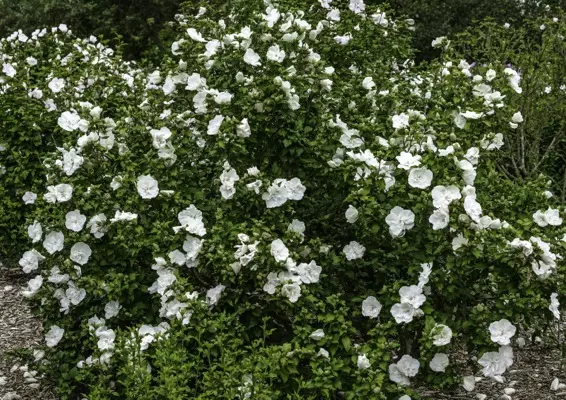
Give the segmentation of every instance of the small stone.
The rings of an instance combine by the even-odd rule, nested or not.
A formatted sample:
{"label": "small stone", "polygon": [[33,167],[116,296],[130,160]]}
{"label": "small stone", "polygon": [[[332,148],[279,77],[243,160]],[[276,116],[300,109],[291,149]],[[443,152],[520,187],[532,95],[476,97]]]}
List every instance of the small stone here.
{"label": "small stone", "polygon": [[542,339],[541,338],[537,336],[534,340],[536,344],[538,344],[542,343]]}
{"label": "small stone", "polygon": [[19,395],[15,392],[10,392],[6,394],[5,394],[2,400],[14,400],[21,399],[21,396]]}
{"label": "small stone", "polygon": [[476,396],[477,399],[480,400],[485,400],[487,397],[487,395],[480,393],[479,392]]}
{"label": "small stone", "polygon": [[560,383],[558,378],[553,378],[555,379],[551,382],[550,389],[550,390],[555,391],[557,391],[559,387],[559,383]]}
{"label": "small stone", "polygon": [[18,370],[19,366],[18,365],[14,365],[10,370],[10,372],[14,372]]}
{"label": "small stone", "polygon": [[40,387],[40,383],[32,383],[34,384],[30,384],[29,387],[35,389],[39,389]]}
{"label": "small stone", "polygon": [[561,390],[566,389],[566,384],[562,383],[561,382],[558,386],[558,390]]}
{"label": "small stone", "polygon": [[504,394],[505,395],[502,395],[497,399],[502,400],[511,400],[513,399],[509,396]]}
{"label": "small stone", "polygon": [[504,391],[505,394],[510,395],[514,394],[516,391],[516,389],[508,387],[509,388],[505,388]]}
{"label": "small stone", "polygon": [[505,382],[505,378],[504,377],[500,375],[497,375],[492,377],[493,379],[494,380],[499,383],[503,383]]}
{"label": "small stone", "polygon": [[8,292],[12,290],[13,288],[13,286],[8,285],[6,286],[5,286],[3,290],[6,292]]}
{"label": "small stone", "polygon": [[513,387],[517,385],[518,382],[516,381],[511,381],[508,385],[509,387]]}
{"label": "small stone", "polygon": [[526,344],[526,342],[524,338],[520,337],[516,340],[517,344],[520,348],[523,348]]}
{"label": "small stone", "polygon": [[4,376],[0,376],[0,386],[2,386],[6,385],[7,381],[6,377]]}
{"label": "small stone", "polygon": [[475,377],[473,376],[467,376],[463,378],[463,386],[466,391],[470,392],[474,390],[475,386]]}

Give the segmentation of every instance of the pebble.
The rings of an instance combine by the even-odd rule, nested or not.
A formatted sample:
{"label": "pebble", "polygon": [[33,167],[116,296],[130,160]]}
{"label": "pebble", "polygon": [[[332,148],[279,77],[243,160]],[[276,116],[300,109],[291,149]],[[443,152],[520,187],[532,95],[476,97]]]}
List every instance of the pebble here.
{"label": "pebble", "polygon": [[550,389],[550,390],[555,391],[557,391],[559,387],[559,379],[557,378],[553,378],[555,379],[551,382]]}
{"label": "pebble", "polygon": [[4,376],[0,376],[0,386],[2,386],[6,385],[7,381],[6,377]]}
{"label": "pebble", "polygon": [[6,394],[5,394],[3,398],[3,400],[14,400],[21,399],[21,396],[19,395],[15,392],[10,392]]}
{"label": "pebble", "polygon": [[503,376],[499,375],[495,376],[493,376],[493,380],[497,381],[499,383],[503,383],[505,382],[505,378]]}
{"label": "pebble", "polygon": [[477,395],[476,393],[476,398],[479,400],[485,400],[487,397],[487,395],[479,393]]}
{"label": "pebble", "polygon": [[509,396],[504,394],[505,395],[502,395],[497,399],[502,400],[511,400],[513,399]]}
{"label": "pebble", "polygon": [[516,386],[518,382],[516,381],[511,381],[508,386],[511,387],[512,387]]}
{"label": "pebble", "polygon": [[516,389],[509,387],[504,389],[504,393],[507,395],[511,395],[515,393],[516,391]]}
{"label": "pebble", "polygon": [[5,286],[3,290],[6,292],[11,291],[13,288],[13,286],[8,285],[6,286]]}

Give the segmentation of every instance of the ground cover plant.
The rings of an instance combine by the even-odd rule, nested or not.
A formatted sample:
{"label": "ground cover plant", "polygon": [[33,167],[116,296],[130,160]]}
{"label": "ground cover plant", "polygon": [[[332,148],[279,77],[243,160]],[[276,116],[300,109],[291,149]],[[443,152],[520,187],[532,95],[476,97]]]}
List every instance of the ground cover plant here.
{"label": "ground cover plant", "polygon": [[513,364],[513,344],[518,330],[551,323],[559,318],[559,295],[564,276],[562,211],[544,177],[512,181],[497,167],[507,139],[523,128],[523,81],[519,70],[496,61],[473,65],[449,51],[447,38],[434,43],[447,50],[441,59],[421,68],[412,63],[412,21],[393,18],[387,8],[367,5],[362,1],[253,1],[234,1],[226,9],[200,8],[197,13],[177,14],[173,28],[177,35],[159,66],[148,70],[126,61],[93,38],[76,40],[65,26],[30,34],[16,33],[0,42],[2,61],[0,96],[2,133],[3,225],[10,228],[8,240],[28,240],[16,262],[30,278],[26,293],[45,322],[45,348],[28,356],[35,368],[55,381],[62,398],[113,399],[209,398],[306,399],[334,398],[417,399],[416,382],[443,389],[464,383],[471,391],[473,376],[464,377],[454,362],[454,351],[465,346],[477,375],[498,378]]}

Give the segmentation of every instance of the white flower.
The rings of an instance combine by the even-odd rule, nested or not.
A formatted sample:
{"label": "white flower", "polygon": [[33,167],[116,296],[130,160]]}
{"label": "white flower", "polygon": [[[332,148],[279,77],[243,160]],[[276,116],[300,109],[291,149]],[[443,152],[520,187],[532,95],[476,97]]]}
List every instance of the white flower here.
{"label": "white flower", "polygon": [[443,346],[449,344],[451,340],[452,336],[452,330],[448,326],[441,324],[436,324],[433,328],[431,332],[431,336],[433,340],[433,344],[437,346]]}
{"label": "white flower", "polygon": [[305,223],[302,221],[295,219],[293,219],[291,223],[289,225],[287,229],[300,235],[303,235],[306,228]]}
{"label": "white flower", "polygon": [[152,176],[148,175],[140,175],[137,180],[137,190],[140,196],[144,199],[151,199],[156,197],[159,193],[158,182]]}
{"label": "white flower", "polygon": [[558,298],[558,294],[556,293],[552,293],[550,298],[551,302],[549,306],[549,310],[553,313],[555,319],[560,320],[560,313],[559,308],[560,304]]}
{"label": "white flower", "polygon": [[37,198],[37,194],[28,191],[26,192],[25,192],[23,197],[22,198],[24,204],[33,204]]}
{"label": "white flower", "polygon": [[426,168],[414,168],[410,170],[408,183],[412,187],[417,188],[424,189],[430,186],[433,178],[433,172]]}
{"label": "white flower", "polygon": [[47,187],[48,192],[44,196],[44,198],[48,203],[65,202],[72,198],[73,189],[71,185],[65,184],[59,184],[55,186],[51,185]]}
{"label": "white flower", "polygon": [[313,259],[310,263],[302,263],[297,266],[297,272],[302,282],[307,284],[312,283],[317,283],[319,280],[320,274],[322,270],[321,266],[317,265]]}
{"label": "white flower", "polygon": [[399,289],[400,301],[402,303],[407,303],[412,305],[416,309],[423,305],[426,300],[426,296],[422,293],[422,288],[416,285],[409,286],[404,286]]}
{"label": "white flower", "polygon": [[266,56],[268,60],[280,63],[284,60],[286,55],[284,50],[280,49],[279,45],[275,44],[275,45],[270,46],[267,52]]}
{"label": "white flower", "polygon": [[330,358],[329,352],[325,349],[324,348],[320,348],[319,351],[316,356],[321,357],[328,359]]}
{"label": "white flower", "polygon": [[369,361],[369,360],[365,354],[360,354],[362,355],[358,355],[357,363],[357,367],[360,369],[366,369],[370,368],[371,364]]}
{"label": "white flower", "polygon": [[4,63],[2,68],[2,72],[9,77],[13,77],[15,76],[17,72],[15,68],[10,64],[8,63]]}
{"label": "white flower", "polygon": [[476,200],[475,196],[470,195],[465,197],[464,204],[464,208],[468,216],[476,223],[480,223],[480,218],[482,214],[482,208],[480,204]]}
{"label": "white flower", "polygon": [[399,384],[403,386],[409,386],[410,382],[409,378],[416,376],[420,367],[419,361],[415,359],[408,355],[404,355],[397,363],[389,365],[389,376],[390,380]]}
{"label": "white flower", "polygon": [[292,283],[290,284],[284,284],[281,289],[281,293],[286,296],[287,296],[289,300],[291,303],[295,303],[301,295],[301,288],[299,284],[297,283]]}
{"label": "white flower", "polygon": [[107,229],[103,226],[106,221],[107,221],[107,217],[103,214],[102,213],[96,215],[91,218],[87,224],[87,227],[90,228],[90,232],[95,238],[99,238],[103,237]]}
{"label": "white flower", "polygon": [[79,210],[75,210],[67,213],[65,218],[66,218],[65,224],[66,228],[75,232],[80,232],[83,228],[87,218],[85,215],[81,214]]}
{"label": "white flower", "polygon": [[245,53],[244,56],[244,62],[250,65],[255,66],[259,66],[261,65],[260,56],[255,51],[250,48],[248,48]]}
{"label": "white flower", "polygon": [[394,129],[402,129],[408,127],[409,127],[409,115],[408,115],[404,113],[400,113],[402,114],[394,115],[392,118],[392,125]]}
{"label": "white flower", "polygon": [[41,262],[46,258],[34,249],[31,250],[24,253],[19,261],[19,264],[22,268],[23,272],[27,274],[34,270],[38,269],[40,260]]}
{"label": "white flower", "polygon": [[118,315],[121,308],[119,301],[111,301],[106,304],[104,309],[105,311],[105,318],[108,319],[112,318]]}
{"label": "white flower", "polygon": [[207,130],[207,134],[210,135],[216,135],[219,133],[220,127],[225,117],[222,115],[216,115],[214,118],[209,121]]}
{"label": "white flower", "polygon": [[46,344],[48,347],[53,347],[57,345],[62,338],[64,334],[64,329],[63,329],[56,325],[52,325],[50,329],[46,334],[45,336]]}
{"label": "white flower", "polygon": [[266,202],[266,208],[273,208],[281,206],[288,200],[300,200],[303,198],[306,188],[298,178],[294,178],[289,181],[282,179],[277,179],[272,183],[267,192],[262,195],[262,199]]}
{"label": "white flower", "polygon": [[181,229],[198,236],[204,236],[206,232],[202,218],[202,212],[195,207],[192,203],[188,208],[182,211],[178,215],[178,219],[181,225],[181,226],[173,228],[176,233]]}
{"label": "white flower", "polygon": [[409,323],[413,320],[415,312],[415,308],[411,304],[407,303],[397,303],[392,306],[390,311],[396,322],[397,323]]}
{"label": "white flower", "polygon": [[516,331],[516,327],[510,323],[507,319],[501,319],[501,320],[491,323],[489,327],[489,331],[491,335],[491,340],[496,343],[502,345],[509,345],[511,337],[515,335]]}
{"label": "white flower", "polygon": [[350,243],[343,248],[343,252],[349,261],[362,258],[365,252],[365,247],[356,241],[351,241]]}
{"label": "white flower", "polygon": [[285,245],[280,239],[275,239],[271,244],[271,253],[277,262],[285,262],[289,256],[289,251],[287,247]]}
{"label": "white flower", "polygon": [[237,127],[237,136],[241,137],[246,138],[251,136],[251,131],[249,123],[247,118],[243,118]]}
{"label": "white flower", "polygon": [[206,41],[200,33],[193,28],[188,28],[186,32],[191,39],[198,42],[206,42]]}
{"label": "white flower", "polygon": [[539,210],[533,214],[533,219],[535,223],[541,227],[545,227],[549,225],[554,226],[560,226],[563,221],[559,214],[559,209],[554,209],[549,208],[543,212]]}
{"label": "white flower", "polygon": [[506,366],[505,362],[503,358],[499,352],[485,352],[482,356],[477,362],[484,367],[483,372],[484,376],[488,377],[492,377],[502,375],[506,370]]}
{"label": "white flower", "polygon": [[153,139],[152,144],[155,149],[161,149],[166,147],[167,141],[171,136],[172,134],[169,128],[165,127],[163,127],[158,130],[156,129],[152,129],[151,128],[150,133]]}
{"label": "white flower", "polygon": [[349,7],[350,10],[357,14],[363,13],[365,10],[365,5],[363,0],[350,0]]}
{"label": "white flower", "polygon": [[40,241],[42,237],[42,233],[43,233],[41,224],[36,220],[35,220],[33,224],[29,225],[27,229],[28,236],[31,240],[32,238],[32,243],[36,243]]}
{"label": "white flower", "polygon": [[224,199],[231,199],[236,192],[235,183],[240,179],[235,169],[234,170],[226,160],[223,167],[224,167],[222,174],[220,176],[221,185],[220,188],[220,193]]}
{"label": "white flower", "polygon": [[362,87],[367,90],[369,90],[373,89],[376,85],[372,77],[366,77],[362,82]]}
{"label": "white flower", "polygon": [[368,296],[362,303],[362,315],[370,318],[371,319],[378,317],[382,308],[381,303],[373,296]]}
{"label": "white flower", "polygon": [[309,337],[314,340],[320,340],[325,337],[325,333],[324,333],[323,329],[318,329],[311,333],[311,334]]}
{"label": "white flower", "polygon": [[222,293],[226,287],[224,285],[220,284],[215,287],[211,289],[208,290],[206,294],[206,302],[209,306],[213,306],[214,305],[218,302],[220,298]]}
{"label": "white flower", "polygon": [[80,304],[85,297],[86,297],[86,293],[85,289],[84,289],[77,287],[73,281],[68,281],[68,287],[65,292],[65,295],[67,299],[71,304],[76,305]]}
{"label": "white flower", "polygon": [[103,327],[96,329],[96,335],[98,338],[97,346],[99,350],[104,351],[110,350],[114,349],[114,345],[115,335],[114,331],[112,329],[102,328]]}
{"label": "white flower", "polygon": [[389,227],[389,231],[392,237],[394,238],[403,236],[406,230],[411,230],[414,226],[415,214],[411,210],[407,210],[397,206],[395,206],[386,217],[386,222]]}
{"label": "white flower", "polygon": [[41,275],[37,275],[37,276],[30,280],[27,285],[28,285],[27,289],[22,291],[22,295],[25,297],[31,297],[38,292],[38,291],[41,287],[43,283],[43,279]]}
{"label": "white flower", "polygon": [[431,193],[434,207],[437,208],[448,207],[452,202],[456,200],[461,199],[461,195],[459,190],[456,186],[452,185],[447,187],[440,185],[434,187]]}
{"label": "white flower", "polygon": [[64,88],[66,83],[64,79],[57,78],[53,78],[49,83],[48,86],[50,90],[54,93],[59,93]]}
{"label": "white flower", "polygon": [[432,225],[432,230],[438,230],[443,229],[447,227],[450,219],[448,209],[447,207],[443,207],[435,210],[431,216],[429,217],[429,221]]}
{"label": "white flower", "polygon": [[63,129],[70,132],[74,131],[79,129],[79,123],[81,122],[81,118],[74,110],[73,112],[65,111],[61,115],[58,119],[58,125]]}
{"label": "white flower", "polygon": [[514,123],[522,123],[524,120],[522,115],[520,111],[518,112],[517,112],[512,116],[511,121]]}
{"label": "white flower", "polygon": [[81,265],[85,265],[88,261],[90,256],[91,256],[92,252],[90,248],[87,243],[81,242],[77,242],[72,246],[70,255],[70,259],[75,262]]}
{"label": "white flower", "polygon": [[349,33],[344,34],[346,35],[336,35],[334,38],[335,42],[341,45],[347,45],[352,38],[352,35]]}
{"label": "white flower", "polygon": [[443,353],[436,353],[432,360],[430,361],[429,365],[432,370],[436,372],[445,372],[445,370],[449,365],[449,359],[447,355]]}
{"label": "white flower", "polygon": [[464,237],[462,233],[459,233],[452,241],[452,245],[453,251],[456,251],[462,247],[467,245],[469,242],[469,240],[468,239]]}
{"label": "white flower", "polygon": [[62,232],[58,231],[54,231],[47,234],[43,242],[43,246],[47,251],[51,255],[63,249],[64,245],[64,236]]}
{"label": "white flower", "polygon": [[354,223],[357,221],[358,217],[358,210],[354,207],[351,205],[349,205],[348,208],[345,213],[345,216],[348,223]]}
{"label": "white flower", "polygon": [[398,167],[405,170],[409,170],[414,167],[417,167],[421,165],[421,157],[420,155],[416,155],[414,156],[410,153],[404,151],[402,152],[401,152],[399,156],[396,156],[397,161],[399,162]]}

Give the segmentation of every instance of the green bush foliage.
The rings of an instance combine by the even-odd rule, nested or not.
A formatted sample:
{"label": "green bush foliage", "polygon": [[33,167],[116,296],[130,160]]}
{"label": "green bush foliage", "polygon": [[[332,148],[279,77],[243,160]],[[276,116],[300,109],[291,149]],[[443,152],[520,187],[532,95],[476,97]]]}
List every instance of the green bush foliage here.
{"label": "green bush foliage", "polygon": [[[28,361],[55,382],[62,398],[125,399],[280,399],[411,399],[419,383],[444,389],[462,383],[462,372],[454,353],[465,347],[476,375],[501,376],[513,363],[513,346],[519,330],[552,323],[559,312],[557,295],[564,280],[562,209],[548,193],[546,178],[511,181],[496,167],[506,142],[525,122],[520,105],[527,93],[516,69],[497,63],[473,66],[447,51],[443,58],[423,68],[414,66],[409,22],[392,18],[389,10],[358,1],[283,1],[268,3],[246,0],[175,17],[175,39],[160,64],[151,70],[126,62],[93,39],[75,40],[63,26],[28,37],[19,32],[1,41],[0,101],[7,103],[1,132],[3,179],[10,194],[5,221],[19,221],[14,234],[28,242],[17,263],[30,277],[26,293],[44,320],[45,346]],[[25,154],[35,180],[23,175],[19,154]]]}

